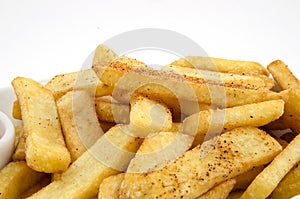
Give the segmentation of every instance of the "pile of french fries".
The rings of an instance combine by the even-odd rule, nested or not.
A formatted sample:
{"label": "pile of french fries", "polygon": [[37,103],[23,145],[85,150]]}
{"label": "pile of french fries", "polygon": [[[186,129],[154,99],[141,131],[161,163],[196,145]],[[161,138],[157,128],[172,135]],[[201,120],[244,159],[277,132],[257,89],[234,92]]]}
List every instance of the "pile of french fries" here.
{"label": "pile of french fries", "polygon": [[[57,75],[44,85],[26,77],[17,77],[11,82],[17,97],[12,112],[14,118],[22,120],[22,126],[16,127],[17,136],[16,148],[10,163],[0,171],[0,199],[28,198],[32,199],[57,198],[65,199],[168,198],[214,199],[239,198],[245,199],[282,198],[290,198],[300,193],[300,83],[285,64],[279,60],[270,63],[267,68],[255,62],[193,56],[180,58],[158,70],[148,67],[141,61],[124,56],[120,57],[105,45],[99,45],[95,52],[92,68],[72,73]],[[281,88],[274,90],[275,84]]]}

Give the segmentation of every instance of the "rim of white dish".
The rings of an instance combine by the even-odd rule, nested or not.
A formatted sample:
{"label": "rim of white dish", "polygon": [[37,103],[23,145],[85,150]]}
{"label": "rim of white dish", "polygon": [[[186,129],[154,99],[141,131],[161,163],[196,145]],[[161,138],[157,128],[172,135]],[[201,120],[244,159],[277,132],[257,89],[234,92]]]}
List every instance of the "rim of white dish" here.
{"label": "rim of white dish", "polygon": [[8,116],[1,111],[0,112],[0,144],[5,142],[7,140],[9,141],[14,140],[14,126],[12,122],[8,117]]}

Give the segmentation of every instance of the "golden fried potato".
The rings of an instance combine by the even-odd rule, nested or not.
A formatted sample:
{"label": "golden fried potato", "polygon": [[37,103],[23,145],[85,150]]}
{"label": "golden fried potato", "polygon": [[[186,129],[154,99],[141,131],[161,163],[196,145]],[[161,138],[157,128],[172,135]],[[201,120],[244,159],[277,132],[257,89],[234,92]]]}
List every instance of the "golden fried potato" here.
{"label": "golden fried potato", "polygon": [[209,71],[195,68],[184,67],[176,65],[167,65],[169,66],[164,66],[162,70],[172,72],[178,73],[178,74],[196,78],[203,79],[204,81],[213,83],[214,82],[218,83],[222,83],[225,85],[232,86],[230,85],[239,86],[243,86],[251,89],[266,88],[271,89],[274,85],[274,81],[270,78],[264,75],[252,74],[247,74],[225,73],[213,71]]}
{"label": "golden fried potato", "polygon": [[283,179],[278,185],[272,193],[270,197],[272,199],[279,199],[292,198],[292,197],[300,194],[300,168],[299,161],[295,166]]}
{"label": "golden fried potato", "polygon": [[211,140],[204,143],[202,147],[197,147],[187,152],[175,161],[156,171],[152,171],[147,173],[126,175],[123,181],[120,192],[120,198],[151,198],[160,197],[169,198],[173,197],[194,198],[203,194],[213,187],[244,172],[249,170],[255,166],[265,165],[269,162],[280,152],[282,148],[278,142],[266,133],[254,127],[244,127],[235,129]]}
{"label": "golden fried potato", "polygon": [[113,98],[122,102],[128,103],[133,93],[147,95],[154,98],[165,99],[175,98],[179,100],[195,101],[207,104],[211,104],[224,107],[224,106],[229,107],[264,101],[274,99],[278,99],[280,98],[279,94],[266,89],[251,89],[244,87],[225,86],[222,84],[211,84],[198,78],[190,77],[168,72],[155,70],[150,68],[134,68],[129,65],[116,63],[112,62],[108,67],[104,68],[101,66],[94,66],[94,69],[101,80],[106,84],[114,87]]}
{"label": "golden fried potato", "polygon": [[11,162],[7,165],[1,170],[0,171],[0,198],[3,199],[19,199],[22,193],[23,193],[34,185],[42,179],[45,175],[44,173],[37,172],[28,167],[25,161],[19,161],[17,162]]}
{"label": "golden fried potato", "polygon": [[164,131],[168,131],[172,126],[172,115],[170,111],[166,105],[158,101],[156,101],[140,95],[133,97],[130,102],[131,106],[130,115],[130,119],[129,128],[130,132],[139,137],[147,137],[151,133],[159,132]]}
{"label": "golden fried potato", "polygon": [[95,65],[93,64],[109,63],[115,59],[119,57],[118,56],[113,50],[106,46],[102,44],[101,44],[97,46],[94,53],[93,60],[92,64]]}
{"label": "golden fried potato", "polygon": [[79,157],[90,147],[102,136],[104,132],[102,130],[96,114],[94,98],[85,91],[81,91],[71,91],[66,94],[60,98],[57,102],[57,107],[62,128],[67,147],[70,153],[71,157],[71,161],[73,162]]}
{"label": "golden fried potato", "polygon": [[284,62],[280,60],[276,60],[269,64],[267,68],[270,72],[276,81],[283,90],[292,88],[293,89],[300,95],[300,83],[296,76],[292,73],[288,67]]}
{"label": "golden fried potato", "polygon": [[299,135],[277,156],[276,156],[272,162],[255,178],[246,190],[241,197],[241,199],[255,198],[259,199],[263,199],[268,197],[274,190],[287,173],[300,161],[300,135]]}
{"label": "golden fried potato", "polygon": [[100,184],[107,177],[120,173],[125,170],[129,162],[133,157],[141,143],[141,139],[130,136],[128,132],[128,126],[122,125],[116,125],[107,132],[87,151],[83,154],[74,162],[72,164],[67,171],[62,174],[60,180],[54,181],[44,188],[29,198],[32,199],[44,198],[45,199],[50,198],[63,199],[67,198],[88,199],[97,196]]}
{"label": "golden fried potato", "polygon": [[257,127],[265,125],[279,118],[283,114],[284,110],[284,100],[272,100],[268,101],[229,108],[203,111],[190,116],[186,118],[183,122],[183,132],[187,134],[195,136],[195,140],[193,146],[195,146],[202,143],[205,138],[209,138],[215,136],[216,133],[228,131],[238,127],[247,126],[252,126]]}
{"label": "golden fried potato", "polygon": [[256,62],[250,61],[235,60],[231,60],[219,58],[208,57],[194,56],[189,56],[178,59],[170,64],[171,65],[178,65],[184,67],[194,68],[206,70],[211,71],[224,72],[226,73],[230,72],[243,74],[247,73],[254,74],[259,74],[269,76],[269,73],[265,67],[260,64]]}
{"label": "golden fried potato", "polygon": [[29,166],[30,167],[37,171],[49,173],[64,171],[67,169],[71,161],[70,154],[66,147],[62,133],[54,98],[51,92],[40,84],[30,79],[21,77],[17,77],[12,82],[16,94],[21,107],[23,126],[23,130],[26,136],[27,134],[26,143],[26,161]]}
{"label": "golden fried potato", "polygon": [[233,188],[236,182],[236,180],[234,179],[230,179],[226,181],[218,185],[217,185],[204,194],[196,198],[197,199],[217,199],[215,198],[222,199],[226,199]]}

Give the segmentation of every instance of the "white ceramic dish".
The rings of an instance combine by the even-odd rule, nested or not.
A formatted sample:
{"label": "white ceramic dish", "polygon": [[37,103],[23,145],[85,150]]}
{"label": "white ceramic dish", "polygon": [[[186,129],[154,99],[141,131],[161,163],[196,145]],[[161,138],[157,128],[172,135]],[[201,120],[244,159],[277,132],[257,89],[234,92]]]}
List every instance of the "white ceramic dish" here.
{"label": "white ceramic dish", "polygon": [[0,169],[1,169],[10,161],[11,157],[12,154],[14,150],[14,146],[15,134],[14,126],[9,117],[4,113],[0,111]]}

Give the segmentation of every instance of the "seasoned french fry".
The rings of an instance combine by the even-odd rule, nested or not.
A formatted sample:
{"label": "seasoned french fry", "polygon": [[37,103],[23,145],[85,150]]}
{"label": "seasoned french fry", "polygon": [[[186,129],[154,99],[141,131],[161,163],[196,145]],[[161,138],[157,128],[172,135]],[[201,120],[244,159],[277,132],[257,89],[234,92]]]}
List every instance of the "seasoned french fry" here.
{"label": "seasoned french fry", "polygon": [[238,86],[236,85],[241,85],[247,88],[257,89],[260,88],[266,88],[271,89],[274,85],[274,81],[270,78],[264,75],[252,74],[245,74],[225,73],[213,71],[209,71],[200,69],[178,66],[179,65],[169,65],[162,68],[164,69],[161,70],[168,71],[178,73],[182,75],[184,75],[201,79],[204,79],[204,81],[209,82],[223,83],[225,85],[229,85],[227,86],[233,85]]}
{"label": "seasoned french fry", "polygon": [[159,170],[141,174],[131,174],[126,175],[123,181],[120,192],[120,198],[153,198],[158,197],[169,198],[173,197],[178,198],[182,197],[193,198],[200,196],[216,185],[234,177],[249,170],[254,166],[258,166],[266,164],[272,160],[282,149],[276,140],[264,132],[256,128],[249,127],[237,128],[203,144],[205,146],[214,145],[214,148],[202,157],[200,156],[201,148],[197,147],[187,152],[173,163],[166,166]]}
{"label": "seasoned french fry", "polygon": [[3,199],[19,199],[20,195],[28,189],[34,185],[46,175],[43,173],[37,172],[28,167],[25,161],[19,161],[17,162],[11,162],[7,165],[1,170],[0,171],[0,198]]}
{"label": "seasoned french fry", "polygon": [[284,106],[284,100],[272,100],[258,103],[239,106],[231,108],[212,110],[202,111],[186,118],[183,122],[183,132],[187,134],[195,136],[195,140],[193,146],[200,144],[204,141],[205,136],[211,137],[210,134],[228,131],[238,127],[247,126],[252,126],[257,127],[265,125],[272,121],[276,120],[283,114]]}
{"label": "seasoned french fry", "polygon": [[94,69],[101,80],[106,84],[114,87],[113,97],[118,100],[124,102],[128,102],[133,92],[150,96],[155,98],[166,99],[174,98],[174,94],[177,100],[198,101],[205,104],[212,104],[220,106],[225,106],[229,107],[280,98],[279,94],[266,89],[250,89],[243,87],[230,87],[219,84],[212,84],[204,82],[197,78],[189,77],[185,77],[175,73],[169,73],[164,71],[160,71],[148,68],[140,68],[134,69],[131,66],[112,62],[109,66],[105,68],[101,66],[94,66]]}
{"label": "seasoned french fry", "polygon": [[224,73],[230,72],[243,74],[244,73],[252,73],[264,75],[269,76],[269,72],[260,64],[256,62],[251,61],[231,60],[226,59],[209,57],[193,56],[186,56],[188,57],[181,58],[171,63],[170,65],[178,65],[184,67],[194,68],[220,72],[226,72]]}
{"label": "seasoned french fry", "polygon": [[281,118],[273,123],[272,123],[267,126],[271,129],[280,129],[282,130],[287,128],[291,128],[298,133],[300,133],[300,108],[296,108],[296,107],[300,107],[300,91],[298,94],[294,89],[290,89],[284,91],[280,93],[282,97],[285,102],[284,111],[284,113]]}
{"label": "seasoned french fry", "polygon": [[282,89],[288,89],[292,88],[293,89],[300,95],[300,83],[299,81],[284,62],[280,60],[276,60],[269,64],[267,68],[270,72],[276,81]]}
{"label": "seasoned french fry", "polygon": [[163,166],[171,162],[179,157],[186,151],[190,148],[194,137],[180,133],[168,132],[161,132],[152,136],[151,135],[144,140],[135,157],[131,161],[129,167],[128,165],[127,173],[143,173],[148,172],[152,170],[157,170]]}
{"label": "seasoned french fry", "polygon": [[35,170],[42,172],[52,173],[66,170],[71,162],[70,154],[66,147],[62,133],[54,98],[51,92],[38,83],[28,78],[17,77],[13,80],[12,84],[16,93],[21,108],[23,124],[23,132],[27,135],[26,142],[26,161],[29,166]]}
{"label": "seasoned french fry", "polygon": [[72,163],[80,156],[102,136],[103,132],[99,123],[95,109],[94,98],[89,95],[86,91],[71,91],[66,94],[57,101],[57,107],[61,124],[67,147],[70,152]]}
{"label": "seasoned french fry", "polygon": [[267,198],[274,190],[287,173],[300,161],[300,135],[298,135],[278,156],[276,156],[272,162],[255,178],[241,197],[241,199],[254,198],[260,199]]}
{"label": "seasoned french fry", "polygon": [[102,44],[99,44],[95,50],[93,58],[93,66],[94,64],[105,63],[109,63],[118,57],[118,56],[113,50],[106,46]]}
{"label": "seasoned french fry", "polygon": [[139,95],[140,96],[135,96],[131,99],[130,104],[131,104],[130,119],[129,128],[130,132],[139,137],[147,137],[148,134],[163,131],[168,131],[172,126],[172,116],[170,110],[164,104],[147,98]]}
{"label": "seasoned french fry", "polygon": [[217,185],[204,194],[196,198],[197,199],[217,199],[215,198],[222,199],[226,199],[233,188],[236,182],[236,180],[234,179],[230,179],[218,185]]}
{"label": "seasoned french fry", "polygon": [[272,199],[279,199],[292,198],[292,197],[300,194],[300,168],[299,161],[296,165],[283,179],[272,193],[270,197]]}
{"label": "seasoned french fry", "polygon": [[[144,139],[135,156],[131,161],[126,172],[130,174],[131,173],[139,173],[148,171],[153,170],[157,170],[161,168],[184,153],[190,147],[193,138],[190,136],[182,134],[178,134],[174,132],[159,132]],[[117,199],[119,196],[119,190],[124,177],[125,177],[126,173],[123,173],[107,178],[102,182],[100,186],[98,198],[101,199]]]}
{"label": "seasoned french fry", "polygon": [[124,170],[140,145],[142,140],[131,136],[129,136],[128,127],[124,125],[117,125],[112,128],[105,134],[87,151],[83,154],[70,166],[68,170],[61,175],[61,179],[53,182],[29,198],[32,199],[46,198],[53,199],[51,198],[62,199],[68,198],[87,199],[97,196],[100,184],[106,178],[112,175],[118,174]]}
{"label": "seasoned french fry", "polygon": [[129,123],[129,113],[130,109],[129,105],[119,103],[110,96],[105,96],[103,97],[97,97],[95,100],[96,111],[99,119],[101,121],[112,123],[116,123],[127,124]]}
{"label": "seasoned french fry", "polygon": [[93,94],[96,96],[104,96],[109,95],[113,92],[112,91],[113,88],[107,85],[100,81],[95,73],[92,69],[88,69],[80,71],[64,74],[58,75],[51,79],[45,86],[48,89],[53,93],[55,99],[57,99],[64,95],[66,93],[75,89],[76,90],[84,90]]}

